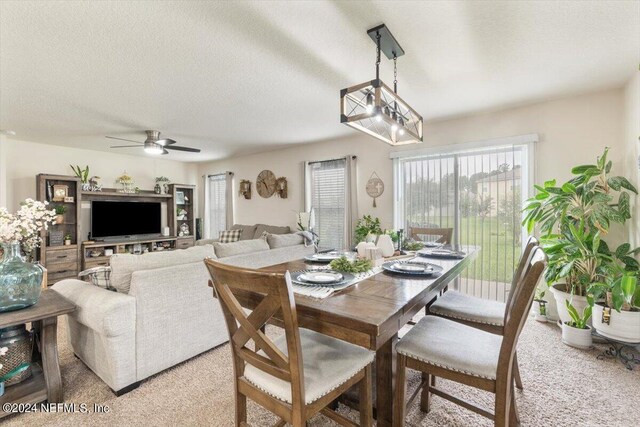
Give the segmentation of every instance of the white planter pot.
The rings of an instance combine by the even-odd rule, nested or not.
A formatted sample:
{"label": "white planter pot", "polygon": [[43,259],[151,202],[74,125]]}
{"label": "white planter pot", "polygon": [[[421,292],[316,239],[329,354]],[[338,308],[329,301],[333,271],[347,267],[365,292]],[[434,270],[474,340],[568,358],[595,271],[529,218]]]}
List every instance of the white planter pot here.
{"label": "white planter pot", "polygon": [[[553,295],[556,302],[556,307],[561,324],[571,321],[571,318],[567,310],[565,301],[569,300],[579,313],[582,314],[584,309],[589,305],[586,297],[576,295],[572,295],[565,291],[566,284],[562,283],[553,285],[550,290]],[[589,319],[587,323],[592,327],[592,319]]]}
{"label": "white planter pot", "polygon": [[570,346],[581,349],[589,349],[592,345],[592,336],[591,334],[592,330],[589,326],[588,329],[580,329],[569,326],[565,323],[562,323],[562,342]]}
{"label": "white planter pot", "polygon": [[548,320],[547,316],[546,315],[542,315],[538,313],[536,313],[535,316],[535,320],[541,322],[547,322]]}
{"label": "white planter pot", "polygon": [[366,242],[371,242],[375,244],[378,238],[378,235],[369,233],[371,234],[368,234],[365,239]]}
{"label": "white planter pot", "polygon": [[632,343],[636,343],[640,342],[640,312],[626,311],[617,312],[614,308],[610,310],[610,317],[609,324],[603,323],[602,318],[604,307],[600,304],[595,304],[593,312],[593,326],[600,335],[617,340]]}

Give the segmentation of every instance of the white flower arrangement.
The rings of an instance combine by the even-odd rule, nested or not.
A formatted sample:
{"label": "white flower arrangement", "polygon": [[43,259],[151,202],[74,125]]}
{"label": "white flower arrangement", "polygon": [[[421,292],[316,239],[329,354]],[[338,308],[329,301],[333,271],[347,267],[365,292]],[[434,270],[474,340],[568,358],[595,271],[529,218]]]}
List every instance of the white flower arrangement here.
{"label": "white flower arrangement", "polygon": [[47,209],[48,202],[39,202],[29,198],[20,204],[19,210],[14,214],[10,214],[6,208],[0,208],[0,243],[6,244],[16,242],[21,244],[25,252],[28,253],[39,246],[41,242],[40,233],[42,229],[48,229],[49,223],[53,222],[56,216],[55,211]]}

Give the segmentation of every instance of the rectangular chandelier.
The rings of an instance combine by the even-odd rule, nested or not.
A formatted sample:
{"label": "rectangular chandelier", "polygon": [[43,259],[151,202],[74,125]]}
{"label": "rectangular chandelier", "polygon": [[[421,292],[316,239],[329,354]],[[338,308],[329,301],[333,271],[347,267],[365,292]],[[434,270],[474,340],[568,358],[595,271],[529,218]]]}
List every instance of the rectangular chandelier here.
{"label": "rectangular chandelier", "polygon": [[[397,94],[397,58],[405,53],[384,23],[368,30],[367,33],[376,44],[376,61],[375,65],[376,79],[340,90],[340,122],[372,136],[391,145],[401,145],[415,143],[421,143],[423,139],[423,118]],[[380,68],[381,52],[394,61],[394,73],[393,90],[380,79]]]}
{"label": "rectangular chandelier", "polygon": [[368,134],[391,145],[400,145],[423,142],[423,118],[396,93],[378,78],[370,81],[341,90],[340,95],[340,107],[341,123]]}

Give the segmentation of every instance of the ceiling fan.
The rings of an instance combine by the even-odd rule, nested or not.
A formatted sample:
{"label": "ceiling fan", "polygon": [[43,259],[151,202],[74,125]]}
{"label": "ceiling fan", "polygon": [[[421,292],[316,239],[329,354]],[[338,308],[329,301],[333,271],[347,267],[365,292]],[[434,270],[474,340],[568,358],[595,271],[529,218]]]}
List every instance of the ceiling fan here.
{"label": "ceiling fan", "polygon": [[193,152],[197,153],[201,151],[200,149],[173,145],[177,143],[175,140],[166,138],[164,139],[160,139],[160,132],[153,130],[146,130],[147,138],[144,142],[135,141],[127,139],[109,136],[106,136],[106,138],[132,142],[133,142],[139,145],[128,145],[112,146],[109,148],[118,148],[139,147],[149,154],[157,155],[170,153],[166,150],[172,150],[189,152]]}

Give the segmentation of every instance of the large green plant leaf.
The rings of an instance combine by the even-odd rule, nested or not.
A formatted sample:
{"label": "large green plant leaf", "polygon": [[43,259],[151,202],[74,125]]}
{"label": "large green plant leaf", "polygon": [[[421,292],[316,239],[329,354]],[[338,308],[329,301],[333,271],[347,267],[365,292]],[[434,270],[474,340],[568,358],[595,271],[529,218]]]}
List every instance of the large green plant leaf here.
{"label": "large green plant leaf", "polygon": [[623,276],[620,283],[620,287],[625,301],[631,305],[636,291],[637,283],[637,277],[628,274]]}
{"label": "large green plant leaf", "polygon": [[571,169],[572,174],[576,175],[580,175],[591,169],[596,168],[597,170],[597,165],[581,165],[575,167]]}

